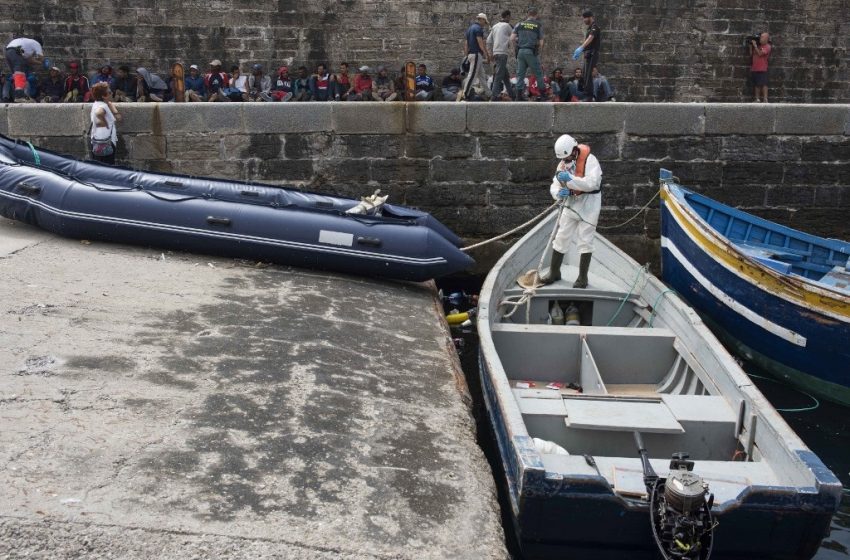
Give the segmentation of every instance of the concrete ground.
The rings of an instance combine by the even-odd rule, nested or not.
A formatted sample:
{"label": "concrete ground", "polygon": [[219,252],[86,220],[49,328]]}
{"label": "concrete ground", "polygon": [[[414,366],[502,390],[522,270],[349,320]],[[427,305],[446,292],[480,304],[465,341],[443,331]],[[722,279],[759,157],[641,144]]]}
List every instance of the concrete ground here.
{"label": "concrete ground", "polygon": [[486,461],[476,442],[462,377],[428,285],[395,283],[147,249],[64,239],[0,218],[0,558],[506,558],[494,484]]}

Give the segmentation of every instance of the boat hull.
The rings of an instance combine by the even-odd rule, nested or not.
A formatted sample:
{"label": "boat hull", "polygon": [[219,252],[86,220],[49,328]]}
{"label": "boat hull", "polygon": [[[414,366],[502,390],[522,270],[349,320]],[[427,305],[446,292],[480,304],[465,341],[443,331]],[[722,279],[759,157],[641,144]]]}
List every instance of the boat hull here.
{"label": "boat hull", "polygon": [[[701,224],[693,221],[672,196],[668,194],[662,204],[662,261],[663,279],[707,319],[719,336],[741,356],[754,362],[764,369],[798,387],[826,399],[846,405],[850,405],[850,327],[850,321],[837,313],[825,313],[807,303],[793,301],[779,295],[777,290],[765,289],[781,281],[765,270],[758,277],[750,271],[760,265],[730,251],[705,231]],[[719,261],[716,255],[722,253],[735,256],[742,266],[731,267]],[[795,288],[805,289],[805,282],[798,282]]]}
{"label": "boat hull", "polygon": [[[600,478],[580,476],[570,479],[546,472],[533,450],[534,445],[527,436],[511,436],[499,403],[485,359],[479,358],[479,371],[488,418],[492,427],[502,464],[502,483],[506,485],[513,524],[525,560],[551,560],[569,558],[620,559],[624,558],[655,559],[658,555],[649,525],[649,514],[645,504],[620,498]],[[714,515],[722,530],[715,532],[714,557],[735,560],[763,558],[788,559],[811,558],[817,551],[823,536],[827,533],[835,507],[835,496],[814,489],[808,494],[781,488],[762,487],[752,489],[733,506]],[[814,471],[829,472],[813,453],[806,451],[800,456]]]}
{"label": "boat hull", "polygon": [[148,246],[402,280],[422,281],[461,271],[473,265],[474,261],[456,246],[459,240],[429,214],[401,207],[389,208],[386,216],[349,215],[344,212],[357,201],[253,184],[155,174],[91,164],[40,151],[40,164],[26,162],[20,145],[3,138],[0,144],[0,214],[68,237]]}

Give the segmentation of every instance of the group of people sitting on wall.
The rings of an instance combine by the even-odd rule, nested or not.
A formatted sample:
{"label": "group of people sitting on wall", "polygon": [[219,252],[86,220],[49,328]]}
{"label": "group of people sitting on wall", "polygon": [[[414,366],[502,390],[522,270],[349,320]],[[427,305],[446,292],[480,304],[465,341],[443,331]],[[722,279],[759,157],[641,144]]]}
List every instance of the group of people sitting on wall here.
{"label": "group of people sitting on wall", "polygon": [[[190,65],[184,79],[185,100],[190,102],[291,101],[440,101],[456,101],[464,85],[464,74],[460,68],[454,68],[439,82],[429,75],[425,64],[419,64],[413,77],[407,74],[404,67],[392,76],[384,65],[373,70],[366,64],[353,71],[345,61],[333,72],[324,64],[318,64],[312,72],[302,65],[292,71],[285,64],[268,74],[261,64],[254,64],[248,74],[243,74],[239,66],[234,64],[226,72],[220,60],[212,60],[205,73],[195,64]],[[143,67],[133,70],[127,65],[114,67],[106,63],[91,75],[86,75],[78,61],[70,61],[63,72],[58,66],[51,66],[42,78],[32,71],[27,74],[26,96],[14,101],[50,103],[91,101],[91,89],[96,83],[106,82],[116,102],[169,102],[176,98],[176,81],[172,71],[164,78]],[[577,67],[570,78],[565,77],[561,68],[556,68],[540,87],[533,73],[524,80],[524,90],[529,93],[529,98],[550,101],[614,101],[614,94],[606,78],[593,69],[594,94],[589,97],[580,86],[582,69]],[[0,73],[3,102],[11,102],[13,98],[13,82]],[[513,92],[503,88],[501,94],[489,100],[508,101],[515,99]],[[484,101],[482,96],[467,96],[466,101]],[[517,77],[513,75],[510,82],[516,87]]]}

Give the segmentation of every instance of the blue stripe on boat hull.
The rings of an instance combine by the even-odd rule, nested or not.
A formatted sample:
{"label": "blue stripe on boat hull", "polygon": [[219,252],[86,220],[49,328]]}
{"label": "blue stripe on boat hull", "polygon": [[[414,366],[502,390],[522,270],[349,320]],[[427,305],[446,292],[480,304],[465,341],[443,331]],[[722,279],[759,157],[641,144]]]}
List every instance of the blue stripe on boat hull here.
{"label": "blue stripe on boat hull", "polygon": [[[584,477],[567,480],[555,475],[534,479],[525,475],[514,440],[510,439],[496,399],[492,381],[483,359],[479,358],[479,370],[487,413],[495,434],[505,477],[497,482],[507,484],[512,507],[511,517],[525,559],[591,558],[595,560],[656,559],[657,553],[650,531],[648,513],[644,505],[631,507],[622,499]],[[763,558],[788,559],[809,558],[817,552],[821,540],[828,530],[836,498],[813,491],[805,494],[787,489],[760,487],[743,497],[739,506],[717,516],[719,526],[715,534],[715,553],[717,558],[736,560]]]}
{"label": "blue stripe on boat hull", "polygon": [[[674,244],[683,257],[705,277],[729,296],[766,319],[798,333],[808,339],[805,347],[799,346],[770,333],[741,316],[712,295],[694,278],[668,249],[662,248],[662,267],[664,280],[701,313],[707,316],[728,334],[746,346],[775,362],[802,373],[845,388],[850,387],[850,376],[848,372],[850,361],[850,324],[828,317],[785,300],[761,289],[726,269],[698,246],[680,226],[664,204],[662,208],[662,234],[668,243]],[[835,394],[823,394],[827,398],[837,399]]]}

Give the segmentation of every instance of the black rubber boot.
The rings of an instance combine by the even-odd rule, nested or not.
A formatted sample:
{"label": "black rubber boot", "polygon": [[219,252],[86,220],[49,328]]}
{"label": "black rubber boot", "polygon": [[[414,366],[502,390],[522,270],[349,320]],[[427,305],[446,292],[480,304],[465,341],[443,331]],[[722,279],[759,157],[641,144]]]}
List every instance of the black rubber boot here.
{"label": "black rubber boot", "polygon": [[582,253],[580,256],[579,275],[573,285],[574,288],[580,288],[582,289],[587,288],[588,284],[587,276],[591,259],[592,253]]}
{"label": "black rubber boot", "polygon": [[564,259],[564,254],[558,252],[553,249],[551,257],[549,270],[539,275],[539,280],[543,285],[547,285],[561,279],[561,273],[560,269]]}

